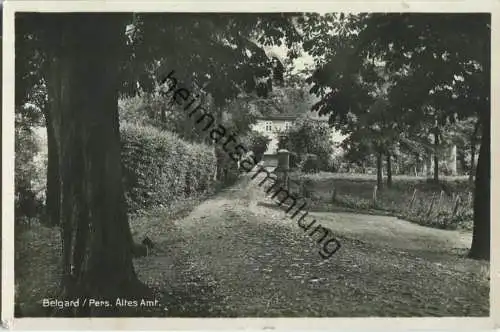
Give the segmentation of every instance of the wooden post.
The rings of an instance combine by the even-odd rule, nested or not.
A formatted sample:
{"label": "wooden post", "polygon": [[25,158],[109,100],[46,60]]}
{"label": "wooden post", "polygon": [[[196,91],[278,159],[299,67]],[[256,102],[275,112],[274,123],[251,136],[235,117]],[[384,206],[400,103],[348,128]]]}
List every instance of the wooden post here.
{"label": "wooden post", "polygon": [[454,218],[458,210],[458,208],[460,200],[460,196],[457,194],[455,199],[454,206],[452,213],[452,218]]}
{"label": "wooden post", "polygon": [[335,187],[333,187],[331,199],[332,199],[332,203],[336,202],[336,198],[337,192]]}
{"label": "wooden post", "polygon": [[275,172],[281,185],[283,189],[288,190],[289,190],[289,151],[285,149],[280,149],[277,154],[278,154],[278,164],[276,168]]}
{"label": "wooden post", "polygon": [[427,214],[426,219],[429,219],[431,215],[435,200],[436,196],[436,195],[434,192],[432,198]]}
{"label": "wooden post", "polygon": [[416,197],[417,189],[415,188],[411,199],[410,202],[408,210],[410,213],[411,211]]}
{"label": "wooden post", "polygon": [[301,195],[305,198],[310,198],[311,196],[310,185],[310,181],[308,180],[302,180],[301,185]]}
{"label": "wooden post", "polygon": [[439,197],[436,212],[437,210],[437,214],[439,214],[440,210],[443,197],[444,193],[443,189],[442,191],[441,189],[440,195]]}
{"label": "wooden post", "polygon": [[376,185],[374,186],[373,195],[373,207],[376,207],[377,205],[377,194],[378,186]]}

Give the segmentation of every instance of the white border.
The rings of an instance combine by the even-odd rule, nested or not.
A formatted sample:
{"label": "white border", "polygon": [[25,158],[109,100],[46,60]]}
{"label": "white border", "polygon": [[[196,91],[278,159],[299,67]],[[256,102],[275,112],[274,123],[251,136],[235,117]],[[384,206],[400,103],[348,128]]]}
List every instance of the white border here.
{"label": "white border", "polygon": [[[500,289],[497,285],[500,276],[499,261],[500,256],[499,235],[500,225],[495,217],[500,215],[499,205],[491,204],[492,244],[490,310],[490,318],[467,318],[463,317],[451,318],[205,318],[193,319],[171,318],[57,319],[45,318],[33,318],[13,319],[14,279],[14,218],[12,209],[14,198],[14,23],[14,12],[19,11],[64,12],[110,12],[114,11],[129,12],[259,12],[368,12],[492,12],[492,18],[492,127],[500,123],[498,111],[493,111],[496,105],[495,87],[499,86],[498,74],[500,70],[498,60],[500,56],[499,17],[500,1],[459,1],[437,2],[398,1],[382,2],[291,2],[284,0],[277,2],[183,2],[165,1],[161,2],[131,1],[126,2],[97,0],[90,1],[6,1],[3,5],[3,65],[2,182],[2,317],[11,329],[70,329],[74,330],[107,329],[137,330],[234,329],[331,329],[344,330],[348,329],[391,330],[415,329],[424,330],[451,329],[455,331],[492,329],[500,327],[498,314]],[[492,203],[500,194],[500,188],[497,184],[497,176],[500,169],[499,156],[499,136],[493,129],[492,134],[492,187]]]}

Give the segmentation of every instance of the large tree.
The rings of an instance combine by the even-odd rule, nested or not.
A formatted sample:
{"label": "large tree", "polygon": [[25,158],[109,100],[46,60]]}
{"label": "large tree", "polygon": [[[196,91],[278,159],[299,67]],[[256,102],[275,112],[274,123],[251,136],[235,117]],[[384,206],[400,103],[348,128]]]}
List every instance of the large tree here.
{"label": "large tree", "polygon": [[[322,113],[331,113],[332,122],[344,119],[350,114],[361,112],[363,98],[367,95],[356,82],[366,75],[359,70],[366,68],[366,60],[371,58],[380,59],[393,74],[392,79],[394,83],[388,94],[388,100],[400,116],[398,121],[410,128],[427,117],[432,116],[435,129],[461,118],[466,118],[474,114],[479,118],[482,130],[479,157],[476,173],[473,240],[470,252],[470,257],[489,259],[490,253],[490,57],[490,14],[400,14],[366,14],[325,18],[315,17],[309,30],[317,33],[308,33],[310,42],[305,44],[314,55],[321,56],[318,62],[321,66],[311,79],[317,85],[312,89],[324,97],[315,107]],[[328,33],[332,26],[337,33]],[[325,45],[326,50],[321,52],[320,45]],[[324,24],[324,20],[334,22],[334,24]],[[318,41],[322,36],[327,38],[323,41]],[[436,130],[435,136],[440,136]]]}
{"label": "large tree", "polygon": [[[31,24],[39,22],[45,33],[39,36],[41,44],[37,52],[44,52],[45,59],[43,66],[48,91],[49,103],[46,115],[48,135],[49,161],[57,170],[54,178],[49,178],[50,189],[57,193],[57,201],[48,206],[59,220],[53,222],[61,225],[63,244],[62,284],[64,297],[105,299],[113,302],[117,297],[128,296],[133,297],[141,295],[143,288],[136,277],[132,261],[132,238],[127,217],[122,182],[120,143],[117,102],[120,83],[119,71],[124,45],[124,16],[104,14],[44,14],[37,17],[27,17],[19,25],[27,21]],[[77,314],[86,315],[115,314],[118,309],[113,306],[98,308],[96,313],[90,308],[79,308]]]}
{"label": "large tree", "polygon": [[[271,61],[266,57],[260,45],[275,42],[279,45],[286,34],[289,41],[295,38],[289,16],[283,15],[270,15],[261,17],[256,15],[118,14],[46,14],[24,13],[16,17],[16,102],[22,104],[32,87],[39,83],[47,88],[48,104],[44,111],[47,127],[49,156],[48,197],[54,197],[46,203],[53,224],[61,225],[63,244],[62,288],[64,297],[71,298],[79,297],[114,300],[119,297],[132,298],[149,292],[137,279],[132,262],[132,238],[127,217],[122,184],[118,111],[118,98],[120,93],[136,94],[141,91],[152,91],[164,73],[160,69],[175,70],[187,89],[196,86],[200,91],[209,94],[219,109],[238,96],[241,91],[249,93],[259,89],[258,78],[270,74]],[[91,312],[88,308],[78,308],[76,315],[116,315],[118,308],[104,306]]]}

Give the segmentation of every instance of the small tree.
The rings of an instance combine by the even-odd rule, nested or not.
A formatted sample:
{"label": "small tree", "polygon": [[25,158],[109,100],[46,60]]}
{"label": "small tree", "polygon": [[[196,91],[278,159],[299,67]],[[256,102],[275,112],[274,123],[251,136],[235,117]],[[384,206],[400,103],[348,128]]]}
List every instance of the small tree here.
{"label": "small tree", "polygon": [[283,147],[297,154],[302,162],[308,154],[313,154],[317,156],[317,162],[320,169],[325,170],[327,167],[333,151],[333,143],[331,139],[331,132],[328,124],[314,119],[304,117],[300,119],[287,131],[283,133]]}
{"label": "small tree", "polygon": [[254,156],[257,162],[261,161],[266,150],[267,150],[270,139],[265,135],[256,131],[250,131],[247,136],[246,140],[247,144],[247,148],[254,153]]}

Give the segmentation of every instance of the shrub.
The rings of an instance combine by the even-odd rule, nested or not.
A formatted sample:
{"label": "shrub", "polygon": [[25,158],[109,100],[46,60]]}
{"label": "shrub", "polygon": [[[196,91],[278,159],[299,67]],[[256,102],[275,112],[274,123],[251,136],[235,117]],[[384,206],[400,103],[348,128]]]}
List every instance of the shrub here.
{"label": "shrub", "polygon": [[122,160],[124,171],[124,181],[125,193],[129,211],[133,212],[155,206],[166,206],[177,200],[195,196],[213,189],[212,179],[215,169],[215,156],[212,148],[202,144],[192,144],[182,140],[177,135],[148,126],[124,123],[121,126],[122,154]]}
{"label": "shrub", "polygon": [[237,162],[233,160],[223,148],[217,145],[215,151],[217,158],[218,171],[217,178],[222,184],[227,185],[225,186],[234,184],[240,175],[240,171],[237,166]]}
{"label": "shrub", "polygon": [[317,156],[313,154],[307,154],[304,158],[301,164],[300,169],[305,173],[316,173],[320,171],[320,163]]}
{"label": "shrub", "polygon": [[247,135],[246,141],[248,142],[248,149],[254,153],[255,158],[258,163],[262,160],[263,156],[266,151],[268,147],[268,145],[271,140],[265,135],[259,132],[255,131],[250,131]]}
{"label": "shrub", "polygon": [[35,134],[32,128],[27,126],[16,125],[15,130],[15,217],[18,222],[25,217],[30,218],[39,217],[43,210],[44,196],[44,178],[45,176],[43,167],[37,159],[37,156],[40,155],[41,150]]}
{"label": "shrub", "polygon": [[308,154],[314,154],[318,160],[317,166],[322,170],[326,169],[331,156],[334,151],[333,147],[333,143],[331,139],[331,130],[327,124],[314,119],[306,118],[301,118],[293,126],[293,127],[286,131],[281,139],[282,140],[281,145],[290,151],[298,154],[304,162]]}
{"label": "shrub", "polygon": [[158,93],[144,93],[138,96],[127,98],[121,98],[118,103],[120,120],[127,123],[132,123],[138,125],[150,126],[177,134],[180,138],[190,142],[204,142],[208,137],[201,129],[194,125],[193,120],[188,118],[185,110],[176,103],[172,103],[171,94],[167,95],[163,95]]}
{"label": "shrub", "polygon": [[289,160],[289,168],[294,169],[298,167],[299,167],[299,157],[297,153],[291,152],[290,151]]}

